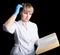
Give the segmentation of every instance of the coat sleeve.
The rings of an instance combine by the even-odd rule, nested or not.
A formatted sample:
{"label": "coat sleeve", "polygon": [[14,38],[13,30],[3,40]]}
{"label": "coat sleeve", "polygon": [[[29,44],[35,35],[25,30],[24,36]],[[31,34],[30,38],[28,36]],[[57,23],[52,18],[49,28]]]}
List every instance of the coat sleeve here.
{"label": "coat sleeve", "polygon": [[6,27],[5,23],[4,25],[3,23],[3,30],[12,34],[14,33],[16,28],[15,29],[16,26],[15,21],[10,27]]}
{"label": "coat sleeve", "polygon": [[38,45],[39,36],[38,32],[38,28],[36,24],[35,25],[35,35],[36,37],[35,44]]}

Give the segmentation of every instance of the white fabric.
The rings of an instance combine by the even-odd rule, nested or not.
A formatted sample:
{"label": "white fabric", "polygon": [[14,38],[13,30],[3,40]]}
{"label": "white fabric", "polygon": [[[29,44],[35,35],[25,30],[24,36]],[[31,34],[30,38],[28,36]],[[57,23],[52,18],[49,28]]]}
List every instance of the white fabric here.
{"label": "white fabric", "polygon": [[27,22],[27,23],[26,27],[20,19],[19,21],[15,21],[13,25],[10,27],[9,28],[5,27],[7,29],[5,30],[12,34],[14,33],[15,35],[14,39],[15,37],[15,46],[18,46],[20,49],[23,55],[27,54],[25,55],[27,55],[33,52],[34,52],[34,45],[39,38],[38,36],[38,32],[37,25],[36,24],[31,22],[32,21]]}

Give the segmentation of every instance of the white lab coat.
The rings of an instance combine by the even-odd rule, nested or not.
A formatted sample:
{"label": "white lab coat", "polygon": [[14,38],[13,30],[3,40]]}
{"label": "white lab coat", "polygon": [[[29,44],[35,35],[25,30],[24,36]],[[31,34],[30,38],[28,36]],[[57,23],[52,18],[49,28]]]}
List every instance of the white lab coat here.
{"label": "white lab coat", "polygon": [[15,42],[15,44],[13,48],[12,47],[11,55],[35,55],[35,50],[34,46],[36,43],[36,42],[39,38],[38,33],[38,29],[36,24],[30,21],[26,23],[28,24],[25,26],[21,20],[17,21],[16,21],[11,25],[12,26],[7,28],[3,23],[4,30],[12,34],[14,34],[15,38],[14,36]]}

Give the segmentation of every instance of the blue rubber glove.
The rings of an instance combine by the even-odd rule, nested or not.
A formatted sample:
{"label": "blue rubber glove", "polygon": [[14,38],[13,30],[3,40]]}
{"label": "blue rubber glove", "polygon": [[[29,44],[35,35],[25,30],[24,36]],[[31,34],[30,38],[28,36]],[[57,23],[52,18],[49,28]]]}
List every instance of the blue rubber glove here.
{"label": "blue rubber glove", "polygon": [[15,14],[17,16],[19,14],[20,8],[24,7],[20,4],[19,3],[16,7],[14,15]]}

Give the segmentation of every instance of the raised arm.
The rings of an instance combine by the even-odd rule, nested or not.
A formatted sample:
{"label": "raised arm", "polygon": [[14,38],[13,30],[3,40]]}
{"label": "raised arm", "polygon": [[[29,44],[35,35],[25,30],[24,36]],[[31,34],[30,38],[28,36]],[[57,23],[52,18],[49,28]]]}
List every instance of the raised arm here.
{"label": "raised arm", "polygon": [[7,27],[10,27],[14,22],[18,14],[20,9],[22,6],[23,5],[18,4],[16,7],[14,14],[10,17],[9,18],[5,23],[6,28]]}

